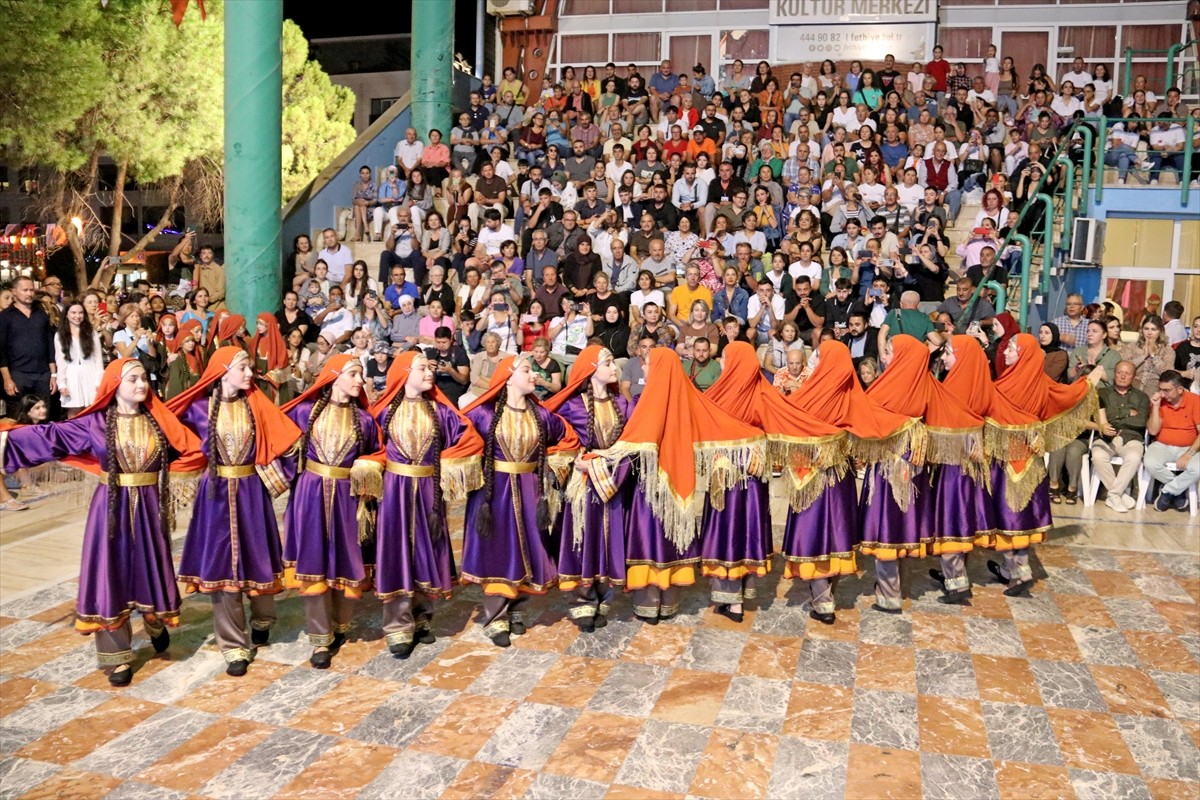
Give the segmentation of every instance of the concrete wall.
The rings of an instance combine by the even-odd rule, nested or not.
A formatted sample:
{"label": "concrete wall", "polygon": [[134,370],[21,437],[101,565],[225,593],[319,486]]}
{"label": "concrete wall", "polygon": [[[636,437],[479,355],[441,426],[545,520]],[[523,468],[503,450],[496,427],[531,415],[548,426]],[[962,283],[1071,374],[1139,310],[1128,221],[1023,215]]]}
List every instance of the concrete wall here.
{"label": "concrete wall", "polygon": [[331,82],[349,88],[355,93],[356,99],[354,118],[354,125],[357,132],[362,133],[370,126],[371,101],[375,99],[388,98],[399,98],[409,90],[411,81],[411,73],[407,71],[331,75]]}

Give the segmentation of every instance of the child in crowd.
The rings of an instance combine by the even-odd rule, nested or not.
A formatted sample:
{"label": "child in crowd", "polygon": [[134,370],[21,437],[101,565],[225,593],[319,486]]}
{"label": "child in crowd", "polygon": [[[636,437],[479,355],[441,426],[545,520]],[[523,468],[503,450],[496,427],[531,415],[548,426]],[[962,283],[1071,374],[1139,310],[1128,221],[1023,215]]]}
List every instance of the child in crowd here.
{"label": "child in crowd", "polygon": [[313,317],[325,310],[328,305],[328,300],[325,294],[321,290],[320,281],[314,279],[309,281],[300,296],[300,303],[306,313],[311,317]]}

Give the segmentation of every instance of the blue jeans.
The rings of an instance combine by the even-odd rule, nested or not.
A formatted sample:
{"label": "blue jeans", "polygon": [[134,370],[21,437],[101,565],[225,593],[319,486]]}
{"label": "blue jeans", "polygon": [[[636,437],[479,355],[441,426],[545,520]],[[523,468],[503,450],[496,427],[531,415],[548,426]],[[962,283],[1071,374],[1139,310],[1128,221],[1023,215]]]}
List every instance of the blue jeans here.
{"label": "blue jeans", "polygon": [[516,152],[517,159],[525,161],[529,166],[533,166],[545,158],[545,150],[540,148],[534,149],[526,149],[521,147],[517,147]]}
{"label": "blue jeans", "polygon": [[957,217],[961,207],[961,192],[956,189],[947,189],[943,194],[943,200],[948,209],[949,215],[949,219],[952,223]]}
{"label": "blue jeans", "polygon": [[1118,170],[1118,176],[1121,181],[1126,181],[1131,166],[1136,166],[1138,162],[1137,152],[1127,145],[1120,145],[1108,150],[1104,156],[1104,165],[1109,166],[1116,166]]}
{"label": "blue jeans", "polygon": [[1151,180],[1157,180],[1159,177],[1163,168],[1167,168],[1176,174],[1177,178],[1182,182],[1182,175],[1183,153],[1163,153],[1155,151],[1151,151],[1149,155],[1149,159],[1151,163],[1150,176]]}

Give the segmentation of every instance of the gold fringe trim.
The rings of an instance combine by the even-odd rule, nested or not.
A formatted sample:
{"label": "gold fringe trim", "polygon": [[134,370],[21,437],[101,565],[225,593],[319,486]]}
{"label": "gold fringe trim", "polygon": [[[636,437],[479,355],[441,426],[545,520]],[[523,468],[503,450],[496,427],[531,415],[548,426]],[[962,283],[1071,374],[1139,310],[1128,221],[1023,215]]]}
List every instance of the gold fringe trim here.
{"label": "gold fringe trim", "polygon": [[767,448],[768,458],[773,469],[813,469],[822,470],[837,467],[844,467],[850,455],[850,442],[847,434],[842,433],[832,436],[803,438],[777,434],[767,434]]}
{"label": "gold fringe trim", "polygon": [[924,463],[927,435],[922,421],[916,417],[911,419],[886,438],[861,438],[850,434],[850,454],[854,459],[870,464],[897,460],[907,456],[911,463],[919,465]]}
{"label": "gold fringe trim", "polygon": [[1002,425],[989,418],[985,422],[983,439],[985,453],[988,458],[999,461],[1006,462],[1026,460],[1038,456],[1044,449],[1042,444],[1041,425],[1037,423],[1020,426],[1010,426]]}
{"label": "gold fringe trim", "polygon": [[[351,494],[356,497],[364,497],[374,499],[381,498],[383,491],[383,464],[370,459],[355,459],[350,472]],[[360,515],[363,505],[360,501]]]}
{"label": "gold fringe trim", "polygon": [[373,541],[376,535],[377,509],[377,502],[373,499],[364,497],[359,499],[357,507],[356,518],[358,533],[358,540],[361,545]]}
{"label": "gold fringe trim", "polygon": [[589,494],[588,482],[583,474],[575,470],[568,483],[566,491],[566,500],[570,505],[572,513],[571,547],[576,552],[581,552],[587,503]]}
{"label": "gold fringe trim", "polygon": [[484,483],[481,458],[477,455],[463,458],[441,460],[441,480],[443,496],[447,503],[464,502],[469,492],[482,487]]}
{"label": "gold fringe trim", "polygon": [[803,470],[803,475],[799,474],[800,470],[789,468],[785,474],[790,508],[798,513],[806,510],[821,497],[825,490],[844,478],[847,468],[844,460],[841,464],[822,469],[808,468]]}
{"label": "gold fringe trim", "polygon": [[655,517],[663,527],[665,536],[681,553],[687,551],[699,536],[706,492],[714,508],[723,508],[724,492],[737,483],[747,481],[753,467],[766,465],[766,437],[762,435],[739,440],[693,446],[696,487],[692,497],[681,497],[674,492],[668,476],[659,466],[658,445],[649,443],[620,443],[596,454],[611,462],[636,455],[639,459],[641,489]]}
{"label": "gold fringe trim", "polygon": [[987,485],[990,473],[989,466],[984,456],[985,451],[983,426],[967,429],[951,429],[926,426],[927,438],[925,457],[926,464],[956,465],[977,485]]}
{"label": "gold fringe trim", "polygon": [[1095,418],[1098,412],[1098,396],[1094,388],[1089,385],[1087,392],[1083,398],[1073,407],[1044,422],[1042,427],[1045,447],[1050,452],[1067,446],[1085,430],[1087,424]]}
{"label": "gold fringe trim", "polygon": [[172,531],[180,509],[190,509],[195,503],[198,494],[199,476],[205,474],[201,472],[182,475],[171,474],[169,484],[169,498],[161,498],[160,502],[169,502],[169,524]]}
{"label": "gold fringe trim", "polygon": [[1027,507],[1033,495],[1042,482],[1046,475],[1046,469],[1044,461],[1041,457],[1034,457],[1026,461],[1026,468],[1019,473],[1010,462],[1003,465],[1006,475],[1005,500],[1011,510],[1015,512],[1021,512]]}

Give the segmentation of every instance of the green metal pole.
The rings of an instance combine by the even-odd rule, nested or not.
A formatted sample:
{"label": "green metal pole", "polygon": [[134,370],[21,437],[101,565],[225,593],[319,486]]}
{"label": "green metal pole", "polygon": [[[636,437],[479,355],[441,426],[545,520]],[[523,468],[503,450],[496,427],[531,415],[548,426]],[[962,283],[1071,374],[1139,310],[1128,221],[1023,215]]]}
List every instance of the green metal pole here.
{"label": "green metal pole", "polygon": [[282,0],[228,0],[224,5],[225,201],[224,232],[228,307],[251,321],[258,313],[277,309],[281,292],[281,262],[282,18]]}
{"label": "green metal pole", "polygon": [[1132,61],[1133,49],[1130,47],[1126,47],[1125,54],[1124,73],[1122,77],[1123,90],[1122,91],[1122,97],[1129,97],[1129,91],[1132,80]]}
{"label": "green metal pole", "polygon": [[1166,81],[1164,89],[1164,97],[1167,90],[1173,87],[1175,82],[1176,59],[1185,46],[1183,43],[1175,43],[1169,47],[1167,52]]}
{"label": "green metal pole", "polygon": [[1180,180],[1181,204],[1185,206],[1188,204],[1193,161],[1196,157],[1193,146],[1196,120],[1194,116],[1189,115],[1185,123],[1185,131],[1186,131],[1182,169],[1182,175]]}
{"label": "green metal pole", "polygon": [[1109,119],[1105,116],[1100,118],[1100,126],[1098,138],[1093,153],[1096,160],[1095,201],[1098,204],[1102,202],[1103,193],[1105,165],[1103,159],[1107,140]]}
{"label": "green metal pole", "polygon": [[1028,313],[1030,289],[1030,272],[1032,249],[1032,245],[1026,234],[1014,233],[1009,236],[1012,241],[1017,243],[1021,249],[1021,293],[1019,303],[1019,325],[1022,330],[1026,330]]}
{"label": "green metal pole", "polygon": [[411,101],[413,126],[423,140],[434,127],[442,131],[444,140],[448,140],[452,112],[455,3],[442,0],[412,0],[412,70]]}
{"label": "green metal pole", "polygon": [[[1053,163],[1066,167],[1065,172],[1064,199],[1064,212],[1062,233],[1059,247],[1066,250],[1069,245],[1074,214],[1074,165],[1068,156],[1060,155]],[[1083,130],[1087,133],[1090,139],[1090,131]],[[1048,235],[1053,230],[1048,228]]]}
{"label": "green metal pole", "polygon": [[[997,281],[991,280],[984,283],[983,288],[990,288],[996,292],[996,302],[994,306],[999,312],[1005,311],[1007,304],[1007,289]],[[1022,329],[1024,329],[1024,321],[1023,319],[1018,322]]]}
{"label": "green metal pole", "polygon": [[1080,207],[1085,215],[1089,207],[1088,193],[1091,188],[1091,173],[1095,139],[1092,130],[1086,125],[1077,126],[1077,132],[1083,137],[1083,156],[1081,160],[1081,196]]}
{"label": "green metal pole", "polygon": [[1040,290],[1048,294],[1051,274],[1051,253],[1054,248],[1053,235],[1054,211],[1052,199],[1049,195],[1040,192],[1030,200],[1030,205],[1039,204],[1043,206],[1044,219],[1043,224],[1043,271]]}

